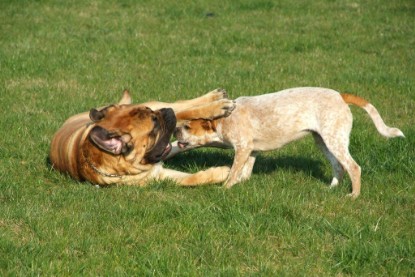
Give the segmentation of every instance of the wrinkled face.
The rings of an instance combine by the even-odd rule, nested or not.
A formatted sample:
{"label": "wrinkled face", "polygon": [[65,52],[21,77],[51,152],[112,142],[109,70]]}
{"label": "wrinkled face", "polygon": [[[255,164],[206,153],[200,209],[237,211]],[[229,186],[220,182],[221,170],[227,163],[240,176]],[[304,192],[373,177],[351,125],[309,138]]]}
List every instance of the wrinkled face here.
{"label": "wrinkled face", "polygon": [[184,148],[192,146],[199,146],[206,145],[213,142],[217,139],[216,129],[215,125],[213,121],[201,119],[191,120],[185,123],[181,126],[177,128],[174,134],[178,141],[178,145],[180,148]]}
{"label": "wrinkled face", "polygon": [[176,125],[176,118],[173,110],[168,108],[155,111],[143,106],[135,105],[112,105],[99,111],[94,109],[90,110],[90,118],[95,124],[88,136],[91,141],[100,149],[108,153],[115,155],[124,155],[126,159],[143,164],[151,164],[159,162],[162,159],[170,152],[171,146],[169,142]]}

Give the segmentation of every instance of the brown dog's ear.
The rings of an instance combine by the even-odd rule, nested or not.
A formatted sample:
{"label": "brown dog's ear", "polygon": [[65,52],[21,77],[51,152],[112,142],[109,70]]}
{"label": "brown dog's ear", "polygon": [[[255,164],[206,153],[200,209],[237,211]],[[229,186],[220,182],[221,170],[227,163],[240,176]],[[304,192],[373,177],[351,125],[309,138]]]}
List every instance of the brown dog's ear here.
{"label": "brown dog's ear", "polygon": [[100,111],[97,110],[93,108],[92,110],[91,108],[89,115],[90,119],[94,122],[98,122],[99,121],[105,117],[105,109],[104,109]]}
{"label": "brown dog's ear", "polygon": [[128,90],[126,88],[123,92],[123,95],[121,99],[118,104],[120,105],[124,104],[128,104],[127,105],[132,103],[132,99]]}
{"label": "brown dog's ear", "polygon": [[100,110],[94,109],[94,108],[90,110],[90,114],[89,115],[90,119],[94,122],[97,122],[101,120],[105,117],[108,112],[108,110],[116,106],[112,105],[110,105]]}
{"label": "brown dog's ear", "polygon": [[115,155],[125,154],[129,152],[133,147],[127,143],[129,139],[126,137],[129,135],[120,136],[109,132],[105,129],[99,126],[95,126],[89,133],[89,137],[94,144],[103,151],[111,153]]}

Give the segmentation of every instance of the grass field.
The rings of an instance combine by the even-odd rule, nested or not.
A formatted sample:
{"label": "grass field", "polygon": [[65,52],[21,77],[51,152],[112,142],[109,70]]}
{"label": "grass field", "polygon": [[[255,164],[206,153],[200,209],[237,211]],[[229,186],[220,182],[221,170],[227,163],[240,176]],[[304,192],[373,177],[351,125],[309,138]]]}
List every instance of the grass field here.
{"label": "grass field", "polygon": [[[143,276],[147,275],[202,276],[415,276],[415,4],[413,0],[386,0],[247,1],[131,1],[6,1],[0,1],[0,164],[0,276]],[[310,138],[289,145],[283,149],[262,154],[258,159],[251,179],[227,191],[216,185],[190,189],[179,188],[172,182],[153,183],[146,187],[117,187],[98,189],[88,184],[76,182],[50,169],[46,163],[51,137],[68,116],[117,101],[123,88],[129,88],[136,102],[158,99],[169,101],[194,97],[218,87],[226,88],[231,98],[270,92],[296,86],[320,86],[357,94],[368,99],[377,107],[387,124],[400,128],[407,138],[386,140],[378,134],[373,124],[363,110],[352,108],[355,120],[351,140],[351,153],[362,168],[362,194],[355,202],[345,196],[351,189],[349,178],[336,189],[328,190],[331,173],[329,165]],[[233,151],[201,149],[180,155],[167,162],[165,166],[192,172],[212,166],[232,164]]]}

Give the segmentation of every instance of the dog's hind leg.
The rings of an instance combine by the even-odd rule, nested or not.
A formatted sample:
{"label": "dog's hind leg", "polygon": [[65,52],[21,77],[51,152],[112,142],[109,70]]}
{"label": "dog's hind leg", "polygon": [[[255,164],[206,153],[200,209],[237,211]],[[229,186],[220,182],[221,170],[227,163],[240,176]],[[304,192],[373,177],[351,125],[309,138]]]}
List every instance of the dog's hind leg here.
{"label": "dog's hind leg", "polygon": [[[335,136],[334,137],[332,133],[331,136],[323,136],[323,139],[327,148],[331,153],[338,161],[346,171],[347,171],[352,183],[352,193],[348,195],[354,198],[359,197],[361,186],[361,170],[360,166],[356,163],[352,157],[349,152],[348,146],[349,142],[348,136]],[[340,131],[337,135],[341,133]]]}
{"label": "dog's hind leg", "polygon": [[318,133],[312,132],[316,144],[318,148],[322,151],[329,161],[332,167],[333,177],[330,186],[332,188],[336,186],[342,181],[344,174],[344,169],[343,167],[336,158],[328,149],[326,145],[321,137]]}

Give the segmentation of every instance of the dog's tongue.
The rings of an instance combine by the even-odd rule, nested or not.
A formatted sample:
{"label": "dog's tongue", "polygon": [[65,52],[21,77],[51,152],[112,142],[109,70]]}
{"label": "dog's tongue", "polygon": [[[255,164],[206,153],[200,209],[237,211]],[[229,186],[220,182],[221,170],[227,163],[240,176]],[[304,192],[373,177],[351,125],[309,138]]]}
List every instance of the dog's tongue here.
{"label": "dog's tongue", "polygon": [[189,143],[179,142],[178,143],[179,148],[183,148],[182,149],[186,147],[188,144]]}
{"label": "dog's tongue", "polygon": [[170,152],[172,148],[171,144],[169,143],[168,143],[164,150],[162,154],[162,158],[163,157],[167,156]]}
{"label": "dog's tongue", "polygon": [[108,147],[113,153],[117,154],[121,152],[122,144],[119,139],[118,139],[113,138],[108,141]]}

